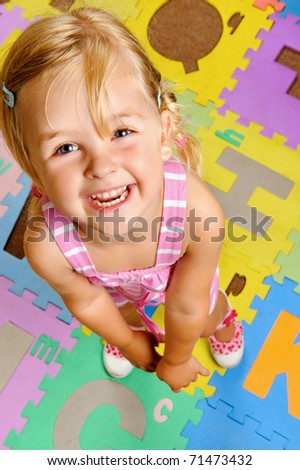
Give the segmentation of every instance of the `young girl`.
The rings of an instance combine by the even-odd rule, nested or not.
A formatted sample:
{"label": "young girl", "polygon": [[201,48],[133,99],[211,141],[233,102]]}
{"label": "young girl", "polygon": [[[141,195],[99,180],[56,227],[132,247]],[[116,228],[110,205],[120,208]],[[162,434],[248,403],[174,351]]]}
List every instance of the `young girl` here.
{"label": "young girl", "polygon": [[[218,289],[217,266],[222,242],[223,216],[220,207],[196,172],[199,150],[195,139],[184,133],[174,94],[167,90],[158,72],[153,66],[136,40],[121,23],[103,11],[83,8],[70,13],[40,20],[30,26],[14,44],[4,63],[1,76],[3,98],[1,105],[1,129],[8,147],[33,182],[32,218],[25,235],[25,252],[31,267],[57,291],[74,317],[107,341],[104,351],[104,364],[109,374],[119,378],[128,375],[134,366],[155,373],[176,392],[198,378],[198,374],[209,375],[209,371],[192,356],[194,346],[200,336],[209,338],[211,352],[217,363],[225,367],[232,367],[238,364],[243,354],[242,327],[224,292]],[[145,315],[145,306],[165,303],[165,332]],[[154,349],[160,341],[166,342],[163,357]],[[176,145],[181,159],[172,156],[172,146]]]}

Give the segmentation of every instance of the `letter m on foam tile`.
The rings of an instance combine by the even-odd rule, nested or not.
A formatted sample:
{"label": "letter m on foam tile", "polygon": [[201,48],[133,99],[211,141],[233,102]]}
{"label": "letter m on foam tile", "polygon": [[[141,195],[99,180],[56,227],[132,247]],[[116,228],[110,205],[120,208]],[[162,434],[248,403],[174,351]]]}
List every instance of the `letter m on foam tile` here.
{"label": "letter m on foam tile", "polygon": [[48,351],[47,357],[46,355],[45,362],[46,364],[50,364],[54,357],[59,347],[59,342],[44,334],[41,334],[29,354],[33,356],[37,353],[40,347],[40,350],[37,357],[39,359],[43,359]]}

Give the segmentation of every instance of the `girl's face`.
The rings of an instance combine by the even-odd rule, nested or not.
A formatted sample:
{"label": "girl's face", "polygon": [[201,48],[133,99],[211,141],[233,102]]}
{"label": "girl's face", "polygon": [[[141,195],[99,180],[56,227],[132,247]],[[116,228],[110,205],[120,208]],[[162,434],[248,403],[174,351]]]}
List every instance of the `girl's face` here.
{"label": "girl's face", "polygon": [[121,67],[110,79],[106,88],[108,99],[104,99],[104,115],[108,121],[109,132],[100,138],[94,125],[88,105],[82,70],[60,78],[42,87],[39,76],[26,85],[18,97],[20,123],[27,151],[35,166],[43,186],[42,190],[62,213],[78,222],[81,229],[87,232],[89,227],[108,235],[127,233],[136,217],[142,217],[151,225],[151,219],[159,215],[163,193],[163,163],[161,153],[161,145],[168,139],[162,129],[169,127],[170,117],[165,111],[159,120],[158,115],[147,103],[129,68]]}

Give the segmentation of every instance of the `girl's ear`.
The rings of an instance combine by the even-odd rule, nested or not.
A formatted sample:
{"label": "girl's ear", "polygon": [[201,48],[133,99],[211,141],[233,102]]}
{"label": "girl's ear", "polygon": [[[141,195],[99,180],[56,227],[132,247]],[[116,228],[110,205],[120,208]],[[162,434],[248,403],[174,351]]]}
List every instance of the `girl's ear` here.
{"label": "girl's ear", "polygon": [[171,157],[172,153],[172,135],[173,119],[171,113],[167,110],[163,110],[160,115],[161,119],[161,150],[162,158],[163,160],[167,160]]}

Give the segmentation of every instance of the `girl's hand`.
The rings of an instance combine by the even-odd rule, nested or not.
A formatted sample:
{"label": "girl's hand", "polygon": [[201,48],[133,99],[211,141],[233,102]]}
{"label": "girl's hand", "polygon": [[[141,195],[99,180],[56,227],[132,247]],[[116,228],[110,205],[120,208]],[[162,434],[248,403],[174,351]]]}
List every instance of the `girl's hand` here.
{"label": "girl's hand", "polygon": [[157,346],[157,342],[154,336],[150,332],[146,331],[134,331],[133,335],[133,339],[131,343],[125,348],[119,348],[124,357],[130,361],[134,366],[148,372],[154,372],[161,357],[155,350],[155,346]]}
{"label": "girl's hand", "polygon": [[159,362],[156,369],[156,373],[159,379],[165,382],[169,385],[173,392],[177,393],[183,388],[188,386],[191,382],[195,382],[197,379],[199,374],[203,376],[207,376],[211,373],[203,366],[200,363],[195,357],[191,356],[187,362],[179,365],[175,365],[169,364],[163,357]]}

